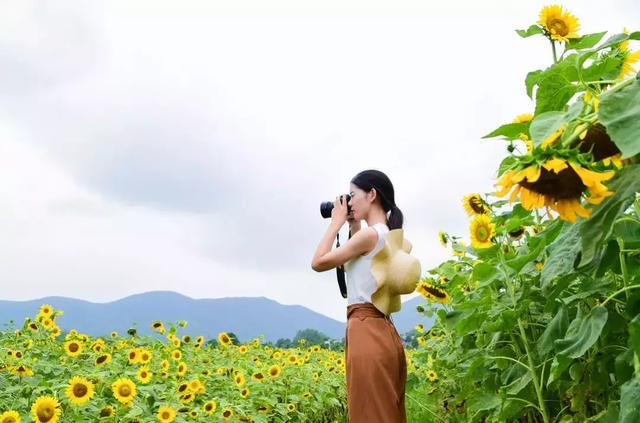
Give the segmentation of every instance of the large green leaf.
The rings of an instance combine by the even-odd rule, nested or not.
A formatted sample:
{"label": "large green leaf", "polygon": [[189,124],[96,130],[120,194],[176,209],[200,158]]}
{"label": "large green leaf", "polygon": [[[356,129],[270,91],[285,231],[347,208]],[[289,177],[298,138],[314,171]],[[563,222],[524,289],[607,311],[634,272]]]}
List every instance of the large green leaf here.
{"label": "large green leaf", "polygon": [[579,267],[589,264],[594,258],[598,249],[602,246],[611,233],[615,219],[629,207],[635,199],[635,194],[640,191],[640,165],[630,165],[622,168],[614,180],[607,184],[608,189],[616,193],[607,199],[601,204],[595,207],[589,219],[576,225],[580,230],[582,255]]}
{"label": "large green leaf", "polygon": [[544,75],[540,75],[538,81],[538,89],[536,93],[536,103],[535,114],[537,115],[545,112],[552,111],[562,110],[566,104],[578,90],[577,86],[573,84],[567,73],[559,69],[558,70],[545,72]]}
{"label": "large green leaf", "polygon": [[523,123],[511,123],[503,125],[498,128],[492,132],[482,137],[483,139],[492,137],[503,136],[510,140],[517,139],[520,133],[528,134],[528,130],[530,122],[525,122]]}
{"label": "large green leaf", "polygon": [[580,242],[579,225],[565,224],[560,234],[547,248],[547,252],[548,258],[541,272],[541,285],[543,289],[556,277],[565,275],[574,271],[574,263],[581,247]]}
{"label": "large green leaf", "polygon": [[561,305],[557,313],[545,329],[543,333],[540,337],[537,344],[537,348],[540,354],[545,355],[551,351],[554,347],[554,341],[563,337],[569,325],[568,314],[567,308],[563,305]]}
{"label": "large green leaf", "polygon": [[554,345],[558,353],[573,358],[579,358],[596,342],[607,320],[608,312],[606,308],[601,306],[595,306],[587,315],[583,317],[579,315],[576,318],[570,325],[564,339],[560,339],[555,341]]}
{"label": "large green leaf", "polygon": [[621,388],[620,409],[620,423],[636,423],[640,421],[640,379],[636,377],[623,384]]}
{"label": "large green leaf", "polygon": [[533,87],[537,84],[541,74],[543,74],[543,70],[537,70],[528,73],[525,79],[525,82],[527,94],[532,100],[533,98],[532,96],[533,92]]}
{"label": "large green leaf", "polygon": [[640,360],[640,313],[629,323],[629,334],[630,342],[631,346],[639,360]]}
{"label": "large green leaf", "polygon": [[530,26],[527,30],[516,30],[516,31],[521,37],[526,38],[535,35],[544,33],[543,28],[538,25],[535,24]]}
{"label": "large green leaf", "polygon": [[621,89],[610,92],[606,92],[601,95],[598,116],[601,122],[605,125],[607,133],[622,153],[622,158],[628,158],[640,152],[640,81],[637,80]]}
{"label": "large green leaf", "polygon": [[546,386],[548,387],[551,383],[560,378],[560,377],[569,366],[573,360],[565,355],[556,355],[553,360],[549,374],[549,378],[547,380]]}
{"label": "large green leaf", "polygon": [[530,132],[531,138],[535,146],[539,145],[547,138],[559,129],[565,121],[565,113],[561,111],[549,111],[535,116],[530,126]]}
{"label": "large green leaf", "polygon": [[567,45],[567,50],[574,49],[583,49],[590,48],[596,45],[603,37],[607,33],[605,32],[594,33],[585,35],[574,39],[570,39]]}
{"label": "large green leaf", "polygon": [[540,236],[538,237],[534,237],[530,239],[529,244],[524,251],[518,251],[517,257],[505,263],[511,268],[518,274],[526,264],[536,259],[540,254],[543,250],[546,245],[544,236]]}

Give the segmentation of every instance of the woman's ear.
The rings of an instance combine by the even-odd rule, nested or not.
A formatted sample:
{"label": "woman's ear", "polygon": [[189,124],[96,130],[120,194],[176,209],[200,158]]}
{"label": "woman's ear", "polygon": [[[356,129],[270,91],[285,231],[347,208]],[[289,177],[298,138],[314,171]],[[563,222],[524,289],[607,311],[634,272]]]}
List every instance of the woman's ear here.
{"label": "woman's ear", "polygon": [[369,199],[370,199],[372,203],[375,202],[376,196],[377,198],[377,193],[375,189],[376,188],[371,188],[371,189],[367,195]]}

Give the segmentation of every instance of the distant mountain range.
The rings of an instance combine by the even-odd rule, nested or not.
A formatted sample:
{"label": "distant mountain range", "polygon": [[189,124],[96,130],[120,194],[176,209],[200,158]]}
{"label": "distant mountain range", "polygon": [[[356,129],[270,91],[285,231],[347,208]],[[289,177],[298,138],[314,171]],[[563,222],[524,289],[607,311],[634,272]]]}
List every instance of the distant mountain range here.
{"label": "distant mountain range", "polygon": [[[132,295],[109,303],[95,303],[77,299],[55,296],[26,301],[10,301],[0,300],[0,330],[8,330],[6,324],[12,319],[15,327],[21,327],[25,317],[35,316],[42,304],[49,304],[55,309],[63,310],[64,314],[56,320],[63,331],[74,329],[92,336],[107,336],[112,330],[122,334],[135,324],[139,335],[156,335],[149,325],[155,320],[162,320],[167,327],[167,322],[188,321],[187,327],[179,329],[179,335],[203,336],[207,339],[215,338],[220,331],[233,332],[242,343],[264,334],[264,341],[276,342],[280,338],[293,339],[298,331],[310,328],[315,329],[336,340],[341,340],[345,335],[346,323],[338,321],[299,305],[284,305],[264,297],[248,297],[209,299],[194,299],[172,291],[154,291]],[[417,313],[416,306],[425,302],[420,296],[403,303],[402,310],[391,315],[398,332],[402,334],[412,329],[417,323],[421,323],[427,328],[431,327],[433,321]]]}

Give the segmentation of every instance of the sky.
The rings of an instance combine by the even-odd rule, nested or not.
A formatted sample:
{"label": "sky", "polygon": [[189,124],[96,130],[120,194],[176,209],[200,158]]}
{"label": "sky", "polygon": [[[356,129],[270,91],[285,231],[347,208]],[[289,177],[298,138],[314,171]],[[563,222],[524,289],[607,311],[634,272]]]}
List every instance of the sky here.
{"label": "sky", "polygon": [[[319,214],[319,205],[349,191],[349,182],[360,170],[377,169],[386,173],[394,184],[396,203],[405,215],[405,234],[425,273],[452,255],[438,243],[438,230],[467,239],[469,219],[460,205],[464,194],[492,192],[499,163],[507,155],[505,142],[481,137],[535,107],[524,88],[526,72],[550,66],[552,55],[548,41],[540,37],[521,39],[514,31],[535,23],[545,2],[493,0],[432,2],[400,0],[248,1],[61,1],[0,0],[0,300],[28,300],[54,295],[104,302],[151,290],[172,290],[194,298],[263,296],[285,304],[297,304],[345,322],[347,301],[340,296],[334,270],[320,273],[311,270],[311,259],[330,222]],[[608,1],[566,1],[561,4],[579,18],[581,34],[603,31],[613,34],[640,22],[640,7],[632,0]],[[340,239],[347,240],[346,225]]]}

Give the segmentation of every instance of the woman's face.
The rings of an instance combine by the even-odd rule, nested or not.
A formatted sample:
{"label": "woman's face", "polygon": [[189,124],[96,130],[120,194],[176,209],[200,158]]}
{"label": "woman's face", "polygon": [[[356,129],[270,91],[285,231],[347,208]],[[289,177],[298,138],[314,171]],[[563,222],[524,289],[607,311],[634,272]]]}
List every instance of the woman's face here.
{"label": "woman's face", "polygon": [[350,186],[350,194],[351,198],[348,204],[351,207],[352,213],[351,217],[356,220],[364,220],[368,214],[372,203],[368,199],[367,197],[372,195],[372,192],[368,193],[351,183]]}

